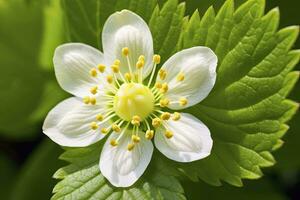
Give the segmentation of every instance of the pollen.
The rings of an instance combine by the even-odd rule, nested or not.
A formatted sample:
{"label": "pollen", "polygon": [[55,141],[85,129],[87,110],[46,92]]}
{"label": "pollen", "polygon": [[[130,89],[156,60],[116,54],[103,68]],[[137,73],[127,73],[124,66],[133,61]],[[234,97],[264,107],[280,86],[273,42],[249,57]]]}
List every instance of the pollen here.
{"label": "pollen", "polygon": [[91,129],[95,130],[99,128],[99,127],[96,122],[92,122],[90,125]]}
{"label": "pollen", "polygon": [[145,138],[149,140],[151,140],[152,139],[154,135],[154,131],[152,130],[147,130],[145,134]]}
{"label": "pollen", "polygon": [[140,55],[138,59],[140,61],[144,61],[145,63],[145,56],[144,55]]}
{"label": "pollen", "polygon": [[113,83],[113,76],[112,75],[108,75],[106,78],[106,79],[109,84]]}
{"label": "pollen", "polygon": [[119,73],[120,69],[119,71],[119,65],[115,65],[115,64],[111,66],[112,71],[115,73]]}
{"label": "pollen", "polygon": [[107,134],[108,133],[108,129],[106,128],[102,128],[101,131],[102,134]]}
{"label": "pollen", "polygon": [[160,107],[167,107],[168,106],[170,102],[169,99],[165,98],[163,99],[161,99],[159,105],[160,103]]}
{"label": "pollen", "polygon": [[169,120],[171,116],[172,115],[168,112],[165,112],[161,114],[161,119],[164,120]]}
{"label": "pollen", "polygon": [[99,64],[97,67],[100,72],[103,73],[104,73],[106,66],[102,64]]}
{"label": "pollen", "polygon": [[113,138],[110,142],[111,146],[117,146],[118,144],[118,142],[114,139]]}
{"label": "pollen", "polygon": [[181,117],[180,113],[176,112],[174,112],[172,118],[174,121],[178,121]]}
{"label": "pollen", "polygon": [[96,103],[96,98],[94,97],[90,97],[90,103],[93,105],[97,104]]}
{"label": "pollen", "polygon": [[124,47],[123,49],[122,47],[122,53],[124,56],[128,56],[129,52],[129,48],[128,47]]}
{"label": "pollen", "polygon": [[113,64],[116,65],[118,65],[119,66],[121,62],[119,61],[121,60],[116,59]]}
{"label": "pollen", "polygon": [[136,135],[132,135],[132,136],[131,140],[135,143],[139,143],[140,141],[140,137]]}
{"label": "pollen", "polygon": [[171,130],[166,130],[165,135],[168,139],[172,138],[173,136],[173,132],[169,131]]}
{"label": "pollen", "polygon": [[178,82],[180,82],[184,80],[185,78],[184,74],[182,72],[178,74],[176,79],[177,79]]}
{"label": "pollen", "polygon": [[102,114],[98,114],[96,117],[97,120],[99,121],[103,121],[104,118]]}
{"label": "pollen", "polygon": [[122,130],[121,129],[117,124],[113,124],[112,126],[112,130],[118,133]]}
{"label": "pollen", "polygon": [[153,61],[155,64],[159,64],[161,60],[161,59],[160,55],[156,54],[153,56]]}
{"label": "pollen", "polygon": [[83,102],[86,104],[89,104],[90,102],[90,98],[91,97],[87,96],[83,98]]}
{"label": "pollen", "polygon": [[127,150],[130,151],[132,151],[134,149],[135,145],[136,144],[130,143],[127,145]]}
{"label": "pollen", "polygon": [[168,84],[167,83],[163,83],[161,89],[159,90],[163,93],[166,93],[168,90]]}
{"label": "pollen", "polygon": [[90,75],[93,77],[96,77],[97,76],[97,72],[96,68],[92,68],[90,71]]}
{"label": "pollen", "polygon": [[179,104],[182,106],[183,106],[187,105],[188,101],[185,97],[181,97],[179,100]]}
{"label": "pollen", "polygon": [[139,69],[143,68],[144,66],[144,61],[143,60],[139,60],[136,64],[136,68]]}
{"label": "pollen", "polygon": [[152,120],[152,124],[154,128],[158,128],[161,124],[161,119],[159,118],[155,118]]}
{"label": "pollen", "polygon": [[131,81],[132,76],[131,75],[130,73],[125,73],[124,76],[127,81]]}
{"label": "pollen", "polygon": [[90,87],[90,92],[95,95],[97,92],[98,88],[99,87],[95,86],[91,88]]}
{"label": "pollen", "polygon": [[164,80],[166,77],[167,73],[164,69],[160,69],[158,73],[161,80]]}
{"label": "pollen", "polygon": [[162,88],[162,84],[158,82],[155,83],[155,88],[160,89]]}
{"label": "pollen", "polygon": [[136,115],[132,117],[131,124],[135,126],[139,126],[141,121],[141,118],[137,115]]}

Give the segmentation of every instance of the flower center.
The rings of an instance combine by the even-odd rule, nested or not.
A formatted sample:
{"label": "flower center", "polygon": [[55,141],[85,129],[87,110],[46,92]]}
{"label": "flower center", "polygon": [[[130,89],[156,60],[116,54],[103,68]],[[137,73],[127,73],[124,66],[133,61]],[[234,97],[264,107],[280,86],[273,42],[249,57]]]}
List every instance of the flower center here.
{"label": "flower center", "polygon": [[146,117],[153,112],[154,106],[155,101],[154,96],[150,89],[142,84],[138,83],[125,83],[121,85],[121,86],[118,90],[114,98],[114,101],[113,108],[117,115],[121,118],[127,121],[131,121],[134,116],[138,116],[142,119],[148,118]]}

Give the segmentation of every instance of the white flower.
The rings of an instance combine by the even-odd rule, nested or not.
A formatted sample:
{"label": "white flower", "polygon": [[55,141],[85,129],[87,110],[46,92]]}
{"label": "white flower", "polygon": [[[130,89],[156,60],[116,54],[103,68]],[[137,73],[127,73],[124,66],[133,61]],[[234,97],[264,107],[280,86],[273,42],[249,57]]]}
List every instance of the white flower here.
{"label": "white flower", "polygon": [[190,162],[207,157],[210,153],[213,142],[208,128],[198,119],[189,114],[176,112],[170,114],[170,109],[175,110],[183,109],[197,104],[207,96],[215,84],[216,74],[217,58],[213,51],[206,47],[199,46],[180,51],[167,60],[158,71],[156,81],[154,77],[157,67],[160,62],[160,55],[153,55],[153,43],[151,33],[146,23],[137,15],[127,10],[112,14],[105,23],[102,34],[103,48],[104,54],[92,47],[78,43],[65,44],[58,47],[55,52],[54,59],[55,74],[59,84],[66,91],[76,96],[67,99],[57,105],[46,117],[43,127],[43,132],[59,145],[73,147],[83,147],[93,144],[108,135],[108,138],[102,150],[99,164],[101,173],[116,187],[127,187],[135,183],[145,170],[151,159],[153,150],[152,137],[158,150],[168,158],[180,162]]}

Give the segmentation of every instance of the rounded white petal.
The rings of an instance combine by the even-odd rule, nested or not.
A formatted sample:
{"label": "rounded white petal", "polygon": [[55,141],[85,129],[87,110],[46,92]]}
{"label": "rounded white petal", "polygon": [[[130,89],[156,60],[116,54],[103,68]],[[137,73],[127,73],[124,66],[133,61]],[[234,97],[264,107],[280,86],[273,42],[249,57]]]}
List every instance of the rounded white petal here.
{"label": "rounded white petal", "polygon": [[104,56],[100,51],[90,46],[84,44],[78,43],[67,43],[69,44],[64,44],[56,48],[53,60],[56,77],[58,82],[63,89],[68,92],[76,96],[82,97],[88,95],[89,95],[89,89],[94,86],[99,84],[102,80],[103,75],[101,74],[95,78],[90,75],[90,69],[95,68],[100,64],[105,64]]}
{"label": "rounded white petal", "polygon": [[[182,109],[194,105],[198,103],[206,97],[212,89],[216,81],[216,77],[217,57],[212,50],[206,47],[197,46],[199,47],[195,47],[183,50],[177,53],[165,62],[161,69],[165,70],[167,74],[165,80],[160,80],[159,75],[157,78],[157,82],[168,83],[168,91],[164,96],[172,101],[178,102],[181,97],[187,98],[188,102],[185,106],[182,106],[178,103],[171,103],[168,107],[172,109]],[[184,80],[178,82],[177,78],[180,73],[184,76]]]}
{"label": "rounded white petal", "polygon": [[[96,121],[96,116],[97,114],[105,112],[105,108],[100,105],[87,105],[82,102],[79,98],[72,97],[65,100],[60,103],[49,112],[44,122],[43,127],[43,132],[52,140],[56,143],[62,146],[75,147],[84,147],[94,143],[98,141],[105,136],[101,133],[99,129],[95,130],[91,129],[91,123]],[[98,123],[99,127],[106,127],[110,124],[104,123]]]}
{"label": "rounded white petal", "polygon": [[129,72],[129,68],[127,62],[126,57],[122,55],[122,48],[127,47],[129,48],[129,58],[133,72],[137,71],[136,70],[136,63],[140,55],[145,55],[145,65],[143,71],[143,77],[145,78],[152,71],[153,43],[152,36],[149,28],[146,23],[141,17],[134,13],[128,10],[122,10],[111,15],[107,20],[104,25],[102,35],[103,49],[106,59],[112,64],[115,59],[119,59],[121,61],[121,65],[120,69],[122,73]]}
{"label": "rounded white petal", "polygon": [[167,139],[164,134],[166,129],[162,128],[158,129],[155,135],[154,142],[155,140],[155,145],[160,152],[170,159],[180,162],[189,162],[201,159],[209,156],[212,148],[213,142],[210,133],[209,129],[198,119],[191,115],[186,113],[182,113],[180,121],[174,121],[170,120],[166,122],[167,126],[167,130],[173,131],[173,137]]}
{"label": "rounded white petal", "polygon": [[136,145],[132,151],[127,151],[127,145],[132,142],[131,139],[131,131],[127,131],[122,137],[119,142],[118,146],[114,147],[110,145],[110,140],[115,139],[120,135],[118,134],[112,133],[106,142],[103,148],[101,153],[99,165],[100,165],[100,170],[104,177],[106,177],[111,184],[117,187],[128,187],[134,184],[138,179],[144,172],[150,162],[152,155],[153,151],[153,147],[152,142],[144,138],[144,133],[140,132],[141,141]]}

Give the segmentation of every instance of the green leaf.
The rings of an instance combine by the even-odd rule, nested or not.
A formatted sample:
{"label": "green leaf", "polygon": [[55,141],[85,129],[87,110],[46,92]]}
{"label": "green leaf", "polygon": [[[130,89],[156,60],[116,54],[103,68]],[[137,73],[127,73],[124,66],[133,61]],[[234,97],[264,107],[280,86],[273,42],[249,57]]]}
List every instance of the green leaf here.
{"label": "green leaf", "polygon": [[61,161],[57,160],[57,158],[62,151],[61,148],[49,140],[46,140],[41,143],[29,158],[21,170],[16,180],[16,182],[11,193],[11,200],[21,200],[44,199],[49,199],[51,196],[51,192],[55,182],[52,178],[52,176],[56,169],[62,165]]}
{"label": "green leaf", "polygon": [[146,21],[148,21],[156,3],[156,0],[136,0],[132,1],[116,0],[112,0],[108,2],[104,0],[93,0],[89,1],[83,0],[63,0],[63,6],[65,13],[66,24],[67,24],[69,40],[73,42],[81,42],[102,49],[101,35],[102,29],[105,21],[109,15],[116,11],[119,11],[123,9],[128,9],[133,11],[140,15]]}
{"label": "green leaf", "polygon": [[[139,199],[153,199],[158,200],[162,199],[173,200],[185,199],[182,188],[178,181],[174,177],[163,174],[153,168],[150,172],[146,173],[138,182],[131,187],[127,188],[114,188],[101,174],[99,168],[99,157],[101,152],[102,144],[96,144],[86,148],[78,148],[68,149],[60,158],[71,163],[71,164],[58,170],[53,177],[63,180],[56,185],[53,191],[55,193],[51,200],[67,199],[75,197],[75,199],[80,200],[95,199],[99,200],[114,199],[126,199],[130,200]],[[152,168],[151,164],[148,168]]]}
{"label": "green leaf", "polygon": [[12,187],[15,177],[17,170],[16,163],[15,163],[6,155],[2,152],[0,152],[0,178],[1,176],[0,188],[1,198],[5,199],[9,199],[9,195],[13,187]]}
{"label": "green leaf", "polygon": [[[294,115],[298,105],[286,98],[298,79],[298,75],[291,71],[299,60],[299,51],[289,51],[298,36],[299,27],[289,27],[277,31],[279,20],[279,12],[276,8],[263,16],[265,1],[261,0],[250,0],[237,9],[233,10],[233,1],[227,0],[215,17],[212,7],[205,14],[201,21],[196,11],[187,25],[183,35],[182,48],[200,45],[208,46],[216,52],[219,60],[216,85],[210,95],[202,102],[192,108],[186,110],[201,119],[210,129],[214,142],[212,153],[207,159],[187,164],[170,164],[170,166],[177,166],[180,172],[194,180],[201,179],[213,185],[221,185],[221,180],[236,186],[242,186],[242,178],[251,179],[256,179],[262,176],[261,167],[267,167],[272,165],[276,162],[270,152],[280,147],[282,143],[281,138],[288,129],[286,122]],[[192,34],[196,38],[191,38]]]}

